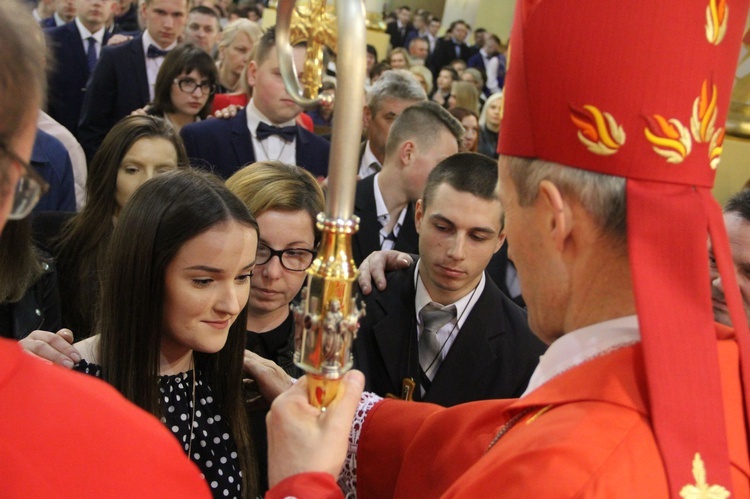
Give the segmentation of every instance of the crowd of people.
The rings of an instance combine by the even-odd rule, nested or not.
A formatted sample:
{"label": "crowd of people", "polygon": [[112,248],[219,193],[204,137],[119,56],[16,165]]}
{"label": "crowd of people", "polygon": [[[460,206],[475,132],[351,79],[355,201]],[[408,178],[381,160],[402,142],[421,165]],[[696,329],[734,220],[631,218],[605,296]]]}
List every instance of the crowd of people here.
{"label": "crowd of people", "polygon": [[[682,39],[642,23],[627,8],[667,25],[670,5],[563,2],[581,29],[572,33],[551,1],[519,2],[511,42],[518,57],[509,70],[510,47],[490,32],[457,19],[443,31],[439,17],[401,6],[386,20],[391,50],[380,59],[374,47],[366,46],[367,72],[353,209],[360,224],[350,243],[365,309],[352,350],[355,371],[347,374],[333,404],[321,412],[307,403],[308,379],[294,361],[294,332],[304,324],[293,312],[322,240],[316,216],[324,210],[337,84],[335,54],[327,53],[321,93],[332,98],[306,112],[290,98],[280,74],[275,28],[262,29],[263,2],[219,0],[8,0],[0,7],[0,200],[0,398],[9,422],[0,433],[1,490],[10,497],[68,495],[84,489],[95,496],[265,497],[532,497],[689,497],[690,487],[750,497],[748,434],[750,370],[750,188],[731,198],[722,215],[709,193],[725,115],[703,116],[709,104],[692,104],[706,78],[712,78],[725,113],[733,73],[721,64],[735,56],[743,27],[732,17],[725,34],[706,43],[703,6],[670,25]],[[679,56],[657,61],[638,53],[638,78],[601,57],[600,47],[630,55],[621,32],[651,40],[673,56],[689,49],[695,69],[667,94],[651,87],[644,74],[672,82],[682,68]],[[674,116],[684,107],[707,125],[684,128]],[[296,69],[305,67],[305,46],[292,48]],[[600,29],[599,19],[612,19],[620,29]],[[670,163],[681,153],[681,173]],[[549,48],[565,38],[565,51]]]}

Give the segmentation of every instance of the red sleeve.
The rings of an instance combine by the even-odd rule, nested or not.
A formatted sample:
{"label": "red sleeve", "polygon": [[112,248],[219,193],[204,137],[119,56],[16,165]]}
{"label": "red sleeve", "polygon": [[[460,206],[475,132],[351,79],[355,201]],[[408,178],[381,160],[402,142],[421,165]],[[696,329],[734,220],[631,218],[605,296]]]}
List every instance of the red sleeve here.
{"label": "red sleeve", "polygon": [[401,471],[404,455],[426,419],[443,408],[434,404],[387,399],[374,406],[368,414],[364,422],[358,445],[357,456],[357,492],[359,497],[392,497]]}
{"label": "red sleeve", "polygon": [[343,494],[332,475],[322,472],[311,472],[298,474],[283,480],[268,491],[265,496],[265,499],[305,498],[326,499],[343,499]]}

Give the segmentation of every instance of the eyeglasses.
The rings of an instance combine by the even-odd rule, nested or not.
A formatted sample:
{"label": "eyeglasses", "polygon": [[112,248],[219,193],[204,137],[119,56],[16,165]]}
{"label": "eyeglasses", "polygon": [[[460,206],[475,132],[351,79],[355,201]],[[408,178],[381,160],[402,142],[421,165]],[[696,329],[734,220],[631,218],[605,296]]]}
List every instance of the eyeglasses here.
{"label": "eyeglasses", "polygon": [[283,250],[274,250],[260,243],[256,255],[256,265],[262,265],[268,263],[273,256],[278,256],[282,266],[288,270],[293,271],[304,271],[311,265],[317,253],[316,251],[299,248],[290,248]]}
{"label": "eyeglasses", "polygon": [[178,86],[180,90],[186,93],[192,94],[197,88],[201,89],[202,94],[206,94],[210,95],[216,93],[216,85],[211,83],[207,81],[200,83],[191,78],[181,78],[183,79],[176,78],[174,81]]}
{"label": "eyeglasses", "polygon": [[15,189],[12,208],[8,218],[12,220],[19,220],[24,218],[30,213],[41,197],[44,194],[48,191],[49,185],[45,180],[29,163],[25,161],[14,152],[4,143],[0,142],[0,150],[12,160],[20,165],[24,171]]}

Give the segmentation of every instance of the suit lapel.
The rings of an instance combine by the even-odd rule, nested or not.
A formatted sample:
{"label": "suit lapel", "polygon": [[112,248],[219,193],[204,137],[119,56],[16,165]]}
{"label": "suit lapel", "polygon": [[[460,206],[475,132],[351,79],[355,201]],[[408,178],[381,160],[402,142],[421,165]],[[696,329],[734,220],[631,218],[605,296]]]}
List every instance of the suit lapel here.
{"label": "suit lapel", "polygon": [[[486,319],[491,316],[497,316],[494,310],[498,305],[498,301],[491,294],[488,289],[490,284],[489,276],[485,275],[486,282],[485,289],[466,319],[462,328],[458,330],[456,338],[448,354],[439,369],[425,398],[426,401],[441,403],[443,397],[436,397],[432,394],[439,393],[450,396],[457,393],[464,394],[471,393],[483,387],[476,382],[477,378],[485,376],[488,369],[492,368],[496,360],[495,351],[491,343],[498,336],[504,334],[505,324],[487,324]],[[471,365],[471,370],[465,367]]]}
{"label": "suit lapel", "polygon": [[89,73],[87,58],[80,32],[79,32],[76,24],[73,22],[65,25],[66,35],[68,39],[65,43],[69,44],[74,60],[80,71],[88,77]]}
{"label": "suit lapel", "polygon": [[380,249],[380,239],[379,232],[381,227],[380,223],[377,219],[377,210],[374,193],[374,188],[373,184],[375,175],[371,175],[357,183],[357,188],[355,196],[355,214],[360,217],[360,229],[355,235],[353,243],[363,260],[372,252]]}
{"label": "suit lapel", "polygon": [[385,366],[395,394],[400,394],[402,380],[409,375],[409,361],[410,353],[416,354],[416,341],[414,301],[414,286],[413,281],[414,265],[409,270],[399,272],[397,277],[389,281],[388,286],[400,291],[393,293],[385,293],[378,296],[376,300],[378,304],[384,310],[385,316],[373,326],[373,334],[381,357]]}
{"label": "suit lapel", "polygon": [[238,165],[237,170],[247,164],[255,161],[255,158],[251,136],[247,126],[246,110],[244,109],[233,118],[229,119],[229,124],[231,132],[231,142],[235,156],[236,164]]}
{"label": "suit lapel", "polygon": [[418,233],[416,232],[414,216],[414,207],[413,203],[408,203],[404,220],[395,243],[394,249],[401,251],[412,252],[418,252],[419,242]]}
{"label": "suit lapel", "polygon": [[308,137],[302,132],[302,127],[296,124],[296,134],[295,153],[296,165],[304,167],[308,162],[306,157],[305,159],[305,150],[309,154],[310,150],[306,147],[309,141]]}
{"label": "suit lapel", "polygon": [[149,87],[143,43],[143,34],[135,38],[130,46],[132,66],[133,72],[137,86],[137,90],[141,101],[146,103],[150,101]]}

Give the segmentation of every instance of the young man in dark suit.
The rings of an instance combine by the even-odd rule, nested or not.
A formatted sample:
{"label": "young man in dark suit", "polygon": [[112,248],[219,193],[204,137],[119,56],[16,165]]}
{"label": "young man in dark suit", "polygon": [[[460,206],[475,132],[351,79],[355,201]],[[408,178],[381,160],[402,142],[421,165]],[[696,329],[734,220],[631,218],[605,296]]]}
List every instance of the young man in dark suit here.
{"label": "young man in dark suit", "polygon": [[77,16],[72,22],[45,31],[50,49],[53,55],[53,67],[48,78],[48,114],[76,136],[88,79],[95,67],[102,49],[107,43],[111,34],[105,30],[105,23],[110,14],[114,0],[77,0]]}
{"label": "young man in dark suit", "polygon": [[[247,70],[247,82],[253,89],[253,95],[246,108],[230,119],[214,119],[188,125],[182,128],[181,134],[193,166],[212,170],[225,179],[247,164],[258,161],[275,160],[305,168],[321,180],[327,176],[330,143],[297,125],[295,120],[302,110],[289,96],[280,75],[275,42],[275,30],[269,29],[257,44],[254,58],[249,64]],[[295,67],[299,69],[304,68],[305,48],[300,46],[294,48]]]}
{"label": "young man in dark suit", "polygon": [[[366,376],[366,388],[382,396],[392,393],[402,397],[404,379],[415,382],[413,398],[446,406],[482,399],[516,397],[523,393],[545,347],[528,328],[525,312],[506,297],[485,273],[485,267],[504,242],[502,227],[503,211],[495,190],[497,182],[497,167],[493,160],[474,153],[461,153],[449,157],[432,170],[428,178],[423,197],[416,204],[415,221],[419,237],[419,260],[409,267],[389,274],[387,289],[369,295],[366,302],[367,315],[362,318],[354,348],[356,365]],[[433,324],[434,309],[440,315],[445,314],[443,321]]]}
{"label": "young man in dark suit", "polygon": [[157,73],[168,51],[177,45],[178,37],[182,34],[186,18],[188,0],[146,0],[142,7],[142,12],[146,20],[146,30],[140,35],[120,45],[105,48],[89,82],[84,100],[79,127],[79,139],[90,161],[104,138],[115,123],[135,110],[141,108],[151,101]]}
{"label": "young man in dark suit", "polygon": [[355,262],[358,266],[371,252],[382,249],[394,249],[414,253],[418,248],[418,238],[414,223],[413,203],[421,197],[428,174],[441,161],[458,152],[458,144],[463,132],[462,124],[435,102],[424,101],[409,106],[397,117],[390,129],[385,146],[385,156],[382,171],[358,181],[355,196],[354,214],[360,218],[360,225],[352,240],[352,248]]}
{"label": "young man in dark suit", "polygon": [[468,25],[463,21],[459,20],[454,22],[451,26],[449,32],[446,37],[437,40],[435,48],[427,62],[428,66],[433,72],[435,79],[442,67],[450,65],[451,62],[457,59],[468,61],[472,54],[470,47],[465,43],[469,30]]}

